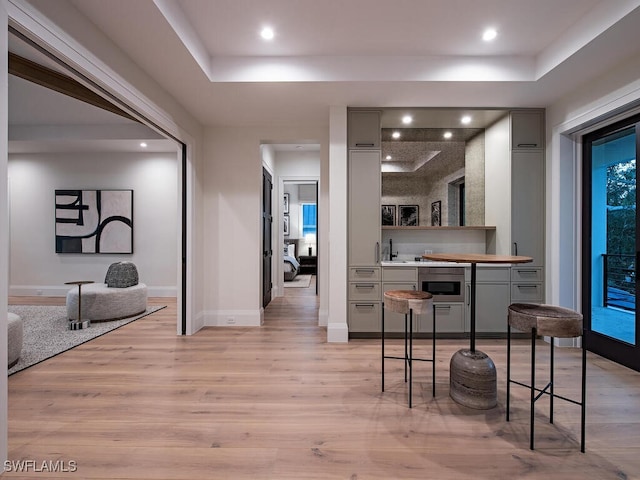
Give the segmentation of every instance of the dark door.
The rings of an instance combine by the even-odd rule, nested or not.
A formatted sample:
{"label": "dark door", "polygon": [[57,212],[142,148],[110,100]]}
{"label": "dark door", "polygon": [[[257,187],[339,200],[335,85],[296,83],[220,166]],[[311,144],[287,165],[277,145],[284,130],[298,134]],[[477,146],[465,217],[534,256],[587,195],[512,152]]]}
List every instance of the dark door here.
{"label": "dark door", "polygon": [[585,344],[587,349],[640,372],[640,340],[636,299],[639,286],[636,277],[637,264],[640,257],[640,245],[638,232],[639,218],[637,208],[636,163],[640,134],[640,115],[591,133],[584,137],[583,206],[583,258],[582,307],[585,324]]}
{"label": "dark door", "polygon": [[272,294],[272,208],[272,176],[263,168],[262,205],[262,228],[263,262],[262,268],[263,272],[262,284],[263,296],[262,306],[265,307],[270,303]]}

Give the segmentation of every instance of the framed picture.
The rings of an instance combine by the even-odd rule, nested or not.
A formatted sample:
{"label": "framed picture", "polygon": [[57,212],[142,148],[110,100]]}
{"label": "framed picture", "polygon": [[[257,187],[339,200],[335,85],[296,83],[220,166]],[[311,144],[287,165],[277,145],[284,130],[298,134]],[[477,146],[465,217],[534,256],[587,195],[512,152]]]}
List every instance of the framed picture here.
{"label": "framed picture", "polygon": [[396,205],[381,205],[381,226],[394,226],[396,223]]}
{"label": "framed picture", "polygon": [[441,226],[441,201],[436,201],[431,204],[431,225],[434,226]]}
{"label": "framed picture", "polygon": [[88,190],[71,189],[67,190],[55,190],[55,253],[129,254],[133,253],[133,190]]}
{"label": "framed picture", "polygon": [[284,193],[283,204],[283,212],[286,214],[290,213],[289,212],[289,193]]}
{"label": "framed picture", "polygon": [[290,215],[286,214],[284,216],[284,234],[285,236],[289,236],[290,232],[289,223],[289,216]]}
{"label": "framed picture", "polygon": [[399,215],[398,222],[400,226],[419,226],[419,219],[418,212],[419,214],[419,209],[418,205],[399,205]]}

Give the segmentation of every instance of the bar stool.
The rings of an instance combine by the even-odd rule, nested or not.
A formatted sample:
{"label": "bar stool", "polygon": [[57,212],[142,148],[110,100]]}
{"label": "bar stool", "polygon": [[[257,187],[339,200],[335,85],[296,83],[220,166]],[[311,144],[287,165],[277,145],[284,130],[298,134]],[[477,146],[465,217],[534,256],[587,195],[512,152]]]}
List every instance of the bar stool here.
{"label": "bar stool", "polygon": [[[554,393],[554,338],[571,338],[583,336],[583,318],[581,314],[569,309],[557,306],[520,303],[515,303],[510,305],[508,309],[507,350],[507,385],[506,408],[506,420],[509,421],[510,384],[514,383],[530,389],[530,449],[534,450],[534,403],[543,395],[548,395],[550,402],[550,423],[553,423],[553,400],[557,398],[581,406],[581,452],[585,452],[585,408],[586,350],[584,344],[584,336],[582,340],[581,402],[561,396]],[[531,331],[531,384],[527,385],[511,379],[511,366],[510,362],[511,342],[511,327],[523,332]],[[550,346],[550,381],[543,389],[535,388],[535,344],[537,335],[551,337]]]}
{"label": "bar stool", "polygon": [[[436,341],[435,337],[436,331],[435,308],[432,301],[432,294],[427,292],[412,290],[392,290],[384,293],[382,313],[381,335],[382,363],[382,390],[384,393],[384,367],[385,359],[397,359],[404,360],[405,382],[407,382],[407,366],[409,374],[409,408],[412,408],[412,364],[414,360],[428,362],[432,362],[432,395],[435,396],[435,357]],[[430,307],[433,309],[433,326],[432,357],[428,359],[417,358],[413,358],[413,317],[414,313],[418,315],[422,313],[426,313]],[[385,355],[385,309],[398,313],[404,314],[404,357],[390,356]]]}

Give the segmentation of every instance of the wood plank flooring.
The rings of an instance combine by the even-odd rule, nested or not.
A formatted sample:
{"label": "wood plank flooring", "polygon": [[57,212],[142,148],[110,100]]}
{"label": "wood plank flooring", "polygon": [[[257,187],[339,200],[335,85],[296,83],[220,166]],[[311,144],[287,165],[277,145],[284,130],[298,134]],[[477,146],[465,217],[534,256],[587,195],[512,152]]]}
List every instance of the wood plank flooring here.
{"label": "wood plank flooring", "polygon": [[[555,424],[549,425],[545,400],[537,402],[536,451],[529,451],[527,390],[513,386],[511,423],[504,419],[506,350],[504,340],[480,340],[477,347],[491,355],[498,369],[499,406],[489,411],[478,411],[459,406],[448,397],[449,358],[467,341],[440,340],[437,349],[437,397],[431,398],[430,365],[417,365],[414,370],[414,408],[408,409],[401,362],[387,362],[387,392],[380,392],[379,340],[354,340],[346,344],[326,344],[326,330],[317,326],[317,298],[312,289],[289,289],[266,308],[264,326],[207,328],[192,337],[176,337],[176,302],[170,301],[167,308],[10,377],[9,382],[9,460],[22,460],[75,462],[77,472],[22,473],[6,472],[3,478],[168,479],[386,479],[640,479],[640,374],[593,355],[588,355],[587,453],[579,453],[579,407],[557,400]],[[557,393],[579,399],[579,351],[557,348]],[[517,341],[514,347],[514,372],[525,381],[528,374],[528,342]],[[537,361],[545,361],[547,349],[540,345]],[[430,349],[429,341],[418,341],[419,348]],[[153,303],[167,304],[167,299],[154,299]]]}

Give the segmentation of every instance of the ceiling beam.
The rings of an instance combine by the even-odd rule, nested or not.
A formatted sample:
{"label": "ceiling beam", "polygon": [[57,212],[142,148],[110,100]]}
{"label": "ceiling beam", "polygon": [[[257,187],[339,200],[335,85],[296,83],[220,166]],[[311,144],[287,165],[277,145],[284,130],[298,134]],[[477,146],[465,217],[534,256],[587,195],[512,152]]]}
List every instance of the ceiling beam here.
{"label": "ceiling beam", "polygon": [[128,119],[138,122],[138,120],[72,78],[13,53],[9,51],[9,73],[16,76],[84,102]]}

